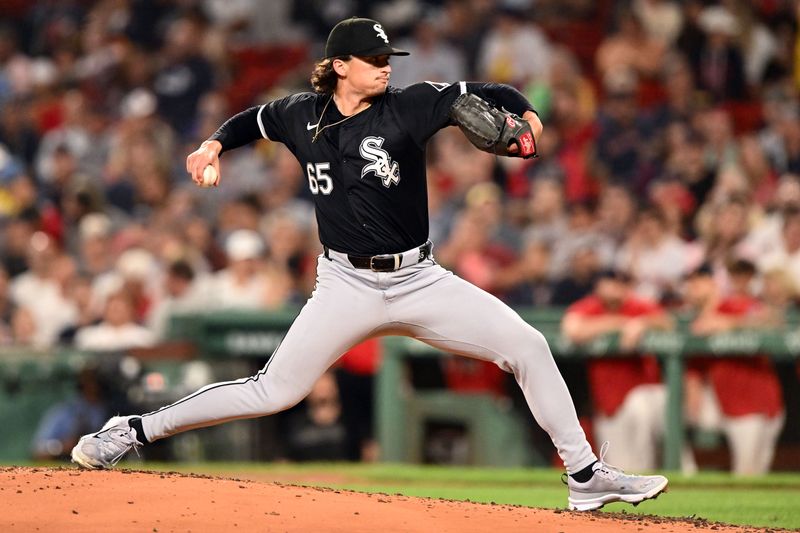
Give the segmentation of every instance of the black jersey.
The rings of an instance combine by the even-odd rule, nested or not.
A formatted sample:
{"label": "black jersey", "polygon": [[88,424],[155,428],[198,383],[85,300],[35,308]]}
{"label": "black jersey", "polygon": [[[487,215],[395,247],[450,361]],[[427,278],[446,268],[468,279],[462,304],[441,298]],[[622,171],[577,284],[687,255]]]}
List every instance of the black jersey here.
{"label": "black jersey", "polygon": [[[520,115],[533,108],[517,90],[505,85],[461,82],[454,84],[423,82],[403,89],[389,88],[386,93],[374,99],[370,107],[345,120],[332,101],[321,114],[331,96],[312,93],[300,93],[251,108],[231,118],[211,138],[221,142],[224,151],[250,142],[260,137],[284,143],[300,162],[314,198],[320,241],[333,250],[360,255],[370,255],[401,252],[423,244],[428,238],[428,221],[425,149],[428,139],[441,128],[451,125],[449,110],[455,99],[464,92],[470,92]],[[313,143],[316,130],[330,124]]]}

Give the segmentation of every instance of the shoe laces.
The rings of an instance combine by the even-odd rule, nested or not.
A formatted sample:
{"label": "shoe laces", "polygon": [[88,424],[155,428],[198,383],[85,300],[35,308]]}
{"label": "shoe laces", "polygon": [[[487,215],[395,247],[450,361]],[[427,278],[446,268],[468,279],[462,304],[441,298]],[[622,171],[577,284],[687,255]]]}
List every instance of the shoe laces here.
{"label": "shoe laces", "polygon": [[138,449],[141,445],[132,433],[131,429],[116,428],[112,428],[107,431],[109,431],[109,439],[103,439],[98,443],[98,447],[102,453],[112,456],[109,462],[112,466],[116,465],[132,447],[139,458],[140,456]]}
{"label": "shoe laces", "polygon": [[610,445],[609,441],[605,441],[601,446],[600,457],[594,472],[610,480],[614,480],[627,474],[620,468],[609,464],[604,460]]}

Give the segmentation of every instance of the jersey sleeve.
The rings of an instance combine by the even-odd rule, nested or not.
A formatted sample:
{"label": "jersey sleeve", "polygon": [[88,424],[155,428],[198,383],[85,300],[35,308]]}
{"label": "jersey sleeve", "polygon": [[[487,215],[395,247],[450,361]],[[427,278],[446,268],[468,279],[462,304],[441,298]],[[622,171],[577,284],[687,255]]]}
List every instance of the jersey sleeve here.
{"label": "jersey sleeve", "polygon": [[466,93],[475,94],[493,105],[502,107],[513,113],[521,116],[527,111],[535,111],[533,107],[519,91],[508,85],[459,81],[451,84],[426,81],[411,85],[398,93],[399,118],[409,133],[419,145],[424,145],[429,138],[440,129],[453,124],[449,116],[451,106],[460,95]]}
{"label": "jersey sleeve", "polygon": [[309,97],[305,92],[281,98],[259,106],[255,106],[235,115],[226,121],[208,140],[218,140],[222,145],[222,152],[242,146],[261,138],[290,145],[292,144],[291,131],[292,118],[297,114],[299,103]]}

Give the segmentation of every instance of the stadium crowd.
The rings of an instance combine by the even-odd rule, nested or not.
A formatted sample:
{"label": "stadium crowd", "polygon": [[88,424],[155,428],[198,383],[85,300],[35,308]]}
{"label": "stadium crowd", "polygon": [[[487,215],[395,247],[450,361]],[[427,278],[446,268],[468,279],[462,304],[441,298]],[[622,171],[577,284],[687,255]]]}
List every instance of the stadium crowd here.
{"label": "stadium crowd", "polygon": [[[308,75],[329,30],[337,20],[355,14],[379,19],[411,58],[393,58],[391,84],[399,87],[425,80],[445,82],[475,79],[513,84],[530,97],[545,125],[536,160],[500,159],[474,149],[455,127],[438,133],[427,155],[431,234],[437,260],[464,278],[516,306],[569,306],[563,332],[579,341],[615,330],[633,346],[647,328],[672,328],[671,311],[694,311],[693,333],[701,335],[743,326],[779,328],[798,301],[800,270],[800,2],[796,0],[417,0],[370,2],[363,0],[58,0],[6,0],[0,12],[0,344],[46,349],[64,345],[103,352],[152,345],[164,339],[169,317],[176,312],[235,309],[278,309],[303,303],[313,289],[315,257],[321,252],[306,175],[285,147],[264,141],[224,155],[219,188],[195,187],[184,170],[185,157],[231,115],[248,106],[308,87]],[[686,379],[690,422],[700,418],[708,386],[715,387],[723,418],[758,416],[762,426],[737,426],[727,434],[779,434],[784,410],[776,377],[769,359],[697,362]],[[599,426],[613,436],[614,416],[629,406],[663,406],[663,399],[624,402],[630,390],[660,383],[657,365],[643,357],[635,362],[593,362],[589,372]],[[743,460],[740,473],[760,472],[768,468],[771,457]],[[625,384],[612,395],[605,383],[622,368]],[[611,315],[611,320],[583,322],[580,317]],[[374,372],[374,363],[360,361],[360,371]]]}

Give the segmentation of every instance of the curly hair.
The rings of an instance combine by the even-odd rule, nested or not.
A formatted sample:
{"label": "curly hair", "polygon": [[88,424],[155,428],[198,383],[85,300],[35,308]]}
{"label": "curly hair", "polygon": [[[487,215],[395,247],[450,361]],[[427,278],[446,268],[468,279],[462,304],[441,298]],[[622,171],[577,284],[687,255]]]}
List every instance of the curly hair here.
{"label": "curly hair", "polygon": [[333,67],[333,63],[336,58],[345,61],[349,60],[351,56],[339,56],[341,57],[327,58],[322,60],[315,64],[311,76],[310,81],[314,91],[320,94],[332,94],[337,86],[338,76]]}

